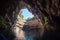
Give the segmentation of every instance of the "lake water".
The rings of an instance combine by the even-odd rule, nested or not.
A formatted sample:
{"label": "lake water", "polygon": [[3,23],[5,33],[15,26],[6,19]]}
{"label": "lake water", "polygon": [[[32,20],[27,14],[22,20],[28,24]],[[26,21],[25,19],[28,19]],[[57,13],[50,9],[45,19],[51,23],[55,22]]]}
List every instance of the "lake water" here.
{"label": "lake water", "polygon": [[20,31],[19,27],[15,27],[14,32],[15,34],[17,39],[20,40],[40,40],[40,35],[38,34],[40,34],[38,30],[34,29],[29,29],[31,30],[25,29],[27,30],[23,30],[21,29]]}

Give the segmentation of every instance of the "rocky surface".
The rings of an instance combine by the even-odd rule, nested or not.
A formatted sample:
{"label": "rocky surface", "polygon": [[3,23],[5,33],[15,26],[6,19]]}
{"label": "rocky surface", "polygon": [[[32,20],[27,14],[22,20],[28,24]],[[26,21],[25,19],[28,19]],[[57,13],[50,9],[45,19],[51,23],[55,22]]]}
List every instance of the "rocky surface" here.
{"label": "rocky surface", "polygon": [[[45,37],[42,39],[47,40],[52,40],[57,39],[58,40],[60,36],[60,9],[59,0],[1,0],[0,3],[0,16],[2,16],[8,23],[8,28],[9,30],[12,26],[12,25],[16,23],[17,22],[16,18],[17,20],[17,16],[20,10],[20,9],[25,8],[25,7],[29,9],[31,13],[32,12],[34,15],[38,15],[39,18],[43,24],[43,25],[45,29],[46,30],[48,31],[45,31],[44,35],[45,34],[43,37]],[[48,24],[46,25],[44,25],[45,23],[44,17],[45,18],[46,16],[48,20]],[[2,27],[2,26],[1,25],[1,27]],[[9,32],[9,31],[8,30],[8,32]]]}

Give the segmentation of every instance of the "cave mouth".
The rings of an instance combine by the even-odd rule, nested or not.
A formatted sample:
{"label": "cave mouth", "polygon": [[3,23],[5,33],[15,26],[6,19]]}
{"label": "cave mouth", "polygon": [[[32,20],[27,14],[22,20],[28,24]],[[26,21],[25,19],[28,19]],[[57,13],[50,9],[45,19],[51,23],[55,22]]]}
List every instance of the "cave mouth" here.
{"label": "cave mouth", "polygon": [[22,9],[21,10],[23,16],[23,19],[26,20],[30,18],[33,18],[34,16],[34,14],[33,14],[26,8]]}
{"label": "cave mouth", "polygon": [[[20,9],[19,14],[17,15],[17,21],[19,21],[19,22],[23,22],[22,24],[24,23],[24,25],[23,26],[27,24],[29,26],[32,22],[34,25],[36,24],[34,24],[35,20],[39,20],[39,18],[38,15],[33,13],[32,10],[30,11],[30,9],[28,8],[23,6],[23,8]],[[18,17],[20,15],[20,18]],[[21,18],[23,21],[21,21]],[[33,26],[32,24],[31,26]],[[20,21],[19,21],[20,20]]]}
{"label": "cave mouth", "polygon": [[[36,15],[29,11],[29,9],[25,7],[24,6],[22,10],[22,7],[17,16],[17,17],[16,21],[17,19],[16,24],[18,23],[20,25],[24,26],[26,23],[27,21],[29,23],[34,22],[34,21],[36,18],[37,13]],[[31,24],[26,24],[29,25]],[[29,22],[30,21],[32,22]],[[22,24],[23,24],[24,25],[22,25]]]}
{"label": "cave mouth", "polygon": [[[24,39],[24,40],[34,40],[34,39],[41,39],[39,38],[40,37],[40,32],[39,29],[37,28],[37,25],[38,25],[38,19],[36,20],[36,18],[34,14],[31,13],[27,8],[25,8],[20,10],[19,14],[18,14],[18,16],[17,16],[17,23],[16,23],[16,26],[14,27],[15,36],[18,37],[18,39],[21,39],[20,37],[24,36],[22,39]],[[18,35],[22,35],[22,36],[18,36]],[[22,28],[22,29],[21,29]],[[37,37],[36,36],[37,36]],[[36,38],[35,37],[36,37]],[[38,37],[38,38],[37,38]],[[25,39],[24,39],[25,38]]]}

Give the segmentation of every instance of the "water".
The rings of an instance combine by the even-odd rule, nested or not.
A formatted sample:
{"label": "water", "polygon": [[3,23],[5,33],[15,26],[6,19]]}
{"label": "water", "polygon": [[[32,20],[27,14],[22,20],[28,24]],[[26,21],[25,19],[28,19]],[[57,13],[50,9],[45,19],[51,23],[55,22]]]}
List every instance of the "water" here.
{"label": "water", "polygon": [[41,40],[40,33],[41,32],[37,30],[39,29],[35,30],[37,29],[32,29],[29,31],[25,32],[25,40]]}
{"label": "water", "polygon": [[34,40],[34,35],[30,33],[29,33],[25,36],[25,40]]}
{"label": "water", "polygon": [[29,30],[24,31],[18,27],[15,27],[14,31],[16,38],[15,40],[39,40],[40,39],[38,30],[35,29]]}
{"label": "water", "polygon": [[0,34],[1,39],[0,40],[4,39],[2,40],[9,40],[2,34]]}

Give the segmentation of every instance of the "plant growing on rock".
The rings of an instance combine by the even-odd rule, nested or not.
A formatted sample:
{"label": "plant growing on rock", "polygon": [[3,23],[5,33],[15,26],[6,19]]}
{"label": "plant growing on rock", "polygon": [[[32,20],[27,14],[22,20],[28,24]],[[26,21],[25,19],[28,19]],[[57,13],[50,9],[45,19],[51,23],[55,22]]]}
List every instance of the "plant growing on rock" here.
{"label": "plant growing on rock", "polygon": [[7,28],[7,23],[5,19],[1,16],[0,17],[0,27],[5,28],[3,29]]}

